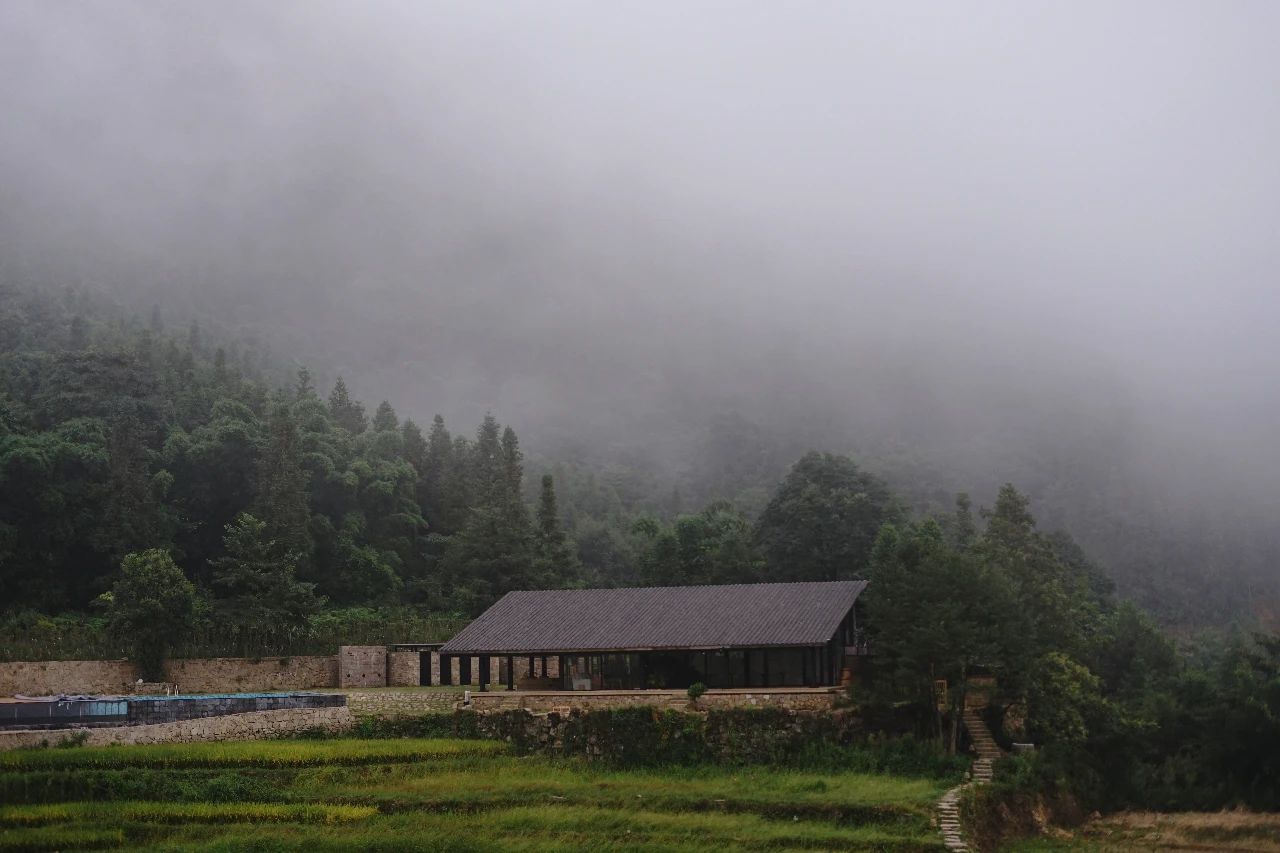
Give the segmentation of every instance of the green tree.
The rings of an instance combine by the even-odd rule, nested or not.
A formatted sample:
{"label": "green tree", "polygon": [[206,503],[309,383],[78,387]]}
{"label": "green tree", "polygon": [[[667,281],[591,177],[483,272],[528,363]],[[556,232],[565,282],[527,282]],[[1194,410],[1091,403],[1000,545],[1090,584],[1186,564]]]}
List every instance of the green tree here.
{"label": "green tree", "polygon": [[284,401],[277,401],[272,410],[267,429],[267,442],[262,454],[258,474],[258,490],[255,515],[265,522],[268,537],[276,543],[282,554],[292,554],[300,564],[310,564],[313,545],[309,529],[310,511],[308,488],[309,475],[301,464],[301,445],[297,426],[290,408]]}
{"label": "green tree", "polygon": [[393,408],[388,401],[385,400],[380,403],[375,412],[372,422],[372,427],[375,432],[392,431],[398,429],[399,425],[397,416]]}
{"label": "green tree", "polygon": [[152,549],[127,555],[122,562],[120,577],[109,594],[108,613],[110,629],[114,635],[129,645],[132,659],[139,667],[147,681],[164,681],[163,665],[170,652],[190,629],[195,605],[195,589],[164,549]]}
{"label": "green tree", "polygon": [[366,429],[367,423],[363,404],[351,398],[344,380],[339,375],[329,397],[329,406],[333,421],[353,435],[361,433]]}
{"label": "green tree", "polygon": [[722,501],[713,503],[696,514],[679,516],[667,527],[648,517],[638,520],[634,529],[648,542],[640,561],[643,581],[647,584],[664,585],[747,583],[760,580],[765,565],[754,545],[752,528],[748,520],[728,503]]}
{"label": "green tree", "polygon": [[[880,688],[934,710],[934,732],[955,752],[959,720],[969,679],[978,667],[1001,673],[1007,652],[1008,634],[1001,629],[1013,605],[1000,579],[973,556],[948,547],[939,524],[931,520],[901,528],[887,524],[878,535],[872,558],[871,581],[866,597],[867,621],[877,660],[877,671],[884,674]],[[951,726],[947,729],[934,697],[934,684],[941,679],[947,681]]]}
{"label": "green tree", "polygon": [[226,555],[212,561],[212,583],[217,594],[216,609],[220,620],[237,637],[243,653],[249,653],[266,637],[291,634],[304,627],[309,616],[318,610],[322,601],[315,595],[314,584],[299,582],[295,576],[296,555],[280,548],[268,536],[266,523],[243,512],[234,523],[226,525],[224,540]]}
{"label": "green tree", "polygon": [[568,538],[561,527],[553,478],[552,474],[544,474],[541,480],[540,493],[534,533],[534,578],[536,585],[544,587],[559,587],[577,575],[577,556]]}
{"label": "green tree", "polygon": [[904,512],[884,481],[863,471],[848,457],[810,452],[797,462],[780,485],[757,521],[756,538],[765,555],[771,580],[833,580],[864,577],[880,526],[900,520]]}

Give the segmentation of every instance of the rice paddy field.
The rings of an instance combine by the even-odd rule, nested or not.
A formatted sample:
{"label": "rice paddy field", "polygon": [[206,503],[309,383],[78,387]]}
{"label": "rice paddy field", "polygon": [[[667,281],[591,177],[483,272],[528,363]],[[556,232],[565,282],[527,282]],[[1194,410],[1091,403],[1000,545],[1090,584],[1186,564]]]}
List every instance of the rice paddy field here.
{"label": "rice paddy field", "polygon": [[845,772],[811,772],[770,768],[681,767],[653,770],[615,771],[576,760],[513,756],[501,742],[408,739],[404,740],[308,740],[29,750],[0,754],[0,850],[135,849],[189,851],[254,850],[609,851],[830,850],[942,851],[941,841],[932,823],[933,804],[950,783],[940,780]]}

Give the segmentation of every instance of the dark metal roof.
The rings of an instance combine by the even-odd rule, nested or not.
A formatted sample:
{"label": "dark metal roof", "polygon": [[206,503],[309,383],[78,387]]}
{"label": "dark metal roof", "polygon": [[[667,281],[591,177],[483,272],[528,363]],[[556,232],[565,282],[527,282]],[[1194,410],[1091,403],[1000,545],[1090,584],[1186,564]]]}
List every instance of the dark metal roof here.
{"label": "dark metal roof", "polygon": [[653,649],[806,646],[828,643],[866,585],[866,581],[846,581],[572,590],[520,591],[508,593],[441,648],[442,653],[505,653],[524,654]]}

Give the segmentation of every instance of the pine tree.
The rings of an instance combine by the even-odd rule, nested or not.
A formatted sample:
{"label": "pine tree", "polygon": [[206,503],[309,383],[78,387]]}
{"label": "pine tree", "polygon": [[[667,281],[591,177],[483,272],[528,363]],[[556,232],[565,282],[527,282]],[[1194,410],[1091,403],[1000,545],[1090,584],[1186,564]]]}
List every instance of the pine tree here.
{"label": "pine tree", "polygon": [[546,473],[542,478],[534,535],[534,579],[537,585],[545,587],[559,586],[576,575],[578,563],[576,555],[560,523],[553,476]]}
{"label": "pine tree", "polygon": [[388,401],[385,400],[380,403],[375,412],[372,422],[372,427],[375,432],[391,431],[398,429],[398,421],[396,413]]}
{"label": "pine tree", "polygon": [[366,419],[363,404],[351,398],[344,380],[339,376],[329,397],[329,408],[334,421],[353,435],[362,433],[366,427]]}
{"label": "pine tree", "polygon": [[302,468],[298,429],[289,406],[282,400],[277,399],[269,419],[267,444],[262,454],[258,474],[258,492],[255,515],[265,522],[267,535],[283,553],[294,554],[300,565],[310,565],[313,545],[309,529],[310,516],[308,487],[309,473]]}
{"label": "pine tree", "polygon": [[506,501],[509,487],[506,460],[501,442],[499,424],[491,414],[487,414],[478,430],[472,453],[473,471],[473,497],[476,504],[500,509]]}
{"label": "pine tree", "polygon": [[226,383],[228,377],[227,370],[227,358],[225,348],[219,347],[215,350],[214,363],[214,384],[220,387]]}
{"label": "pine tree", "polygon": [[298,554],[281,549],[268,536],[266,523],[244,512],[231,524],[226,525],[224,540],[226,555],[211,561],[213,585],[218,594],[217,609],[220,619],[234,632],[244,654],[260,646],[264,639],[302,627],[310,615],[318,610],[322,602],[315,594],[313,584],[298,581],[294,575]]}
{"label": "pine tree", "polygon": [[305,365],[298,368],[295,389],[295,398],[299,400],[306,399],[315,395],[315,389],[309,369]]}

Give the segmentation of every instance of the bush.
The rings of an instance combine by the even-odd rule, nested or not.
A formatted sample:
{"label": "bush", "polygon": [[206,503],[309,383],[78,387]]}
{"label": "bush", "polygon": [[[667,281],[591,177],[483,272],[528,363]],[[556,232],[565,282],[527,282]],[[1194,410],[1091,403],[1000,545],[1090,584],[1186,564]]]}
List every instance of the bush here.
{"label": "bush", "polygon": [[701,682],[695,682],[688,687],[687,694],[690,700],[695,702],[707,692],[707,686]]}

